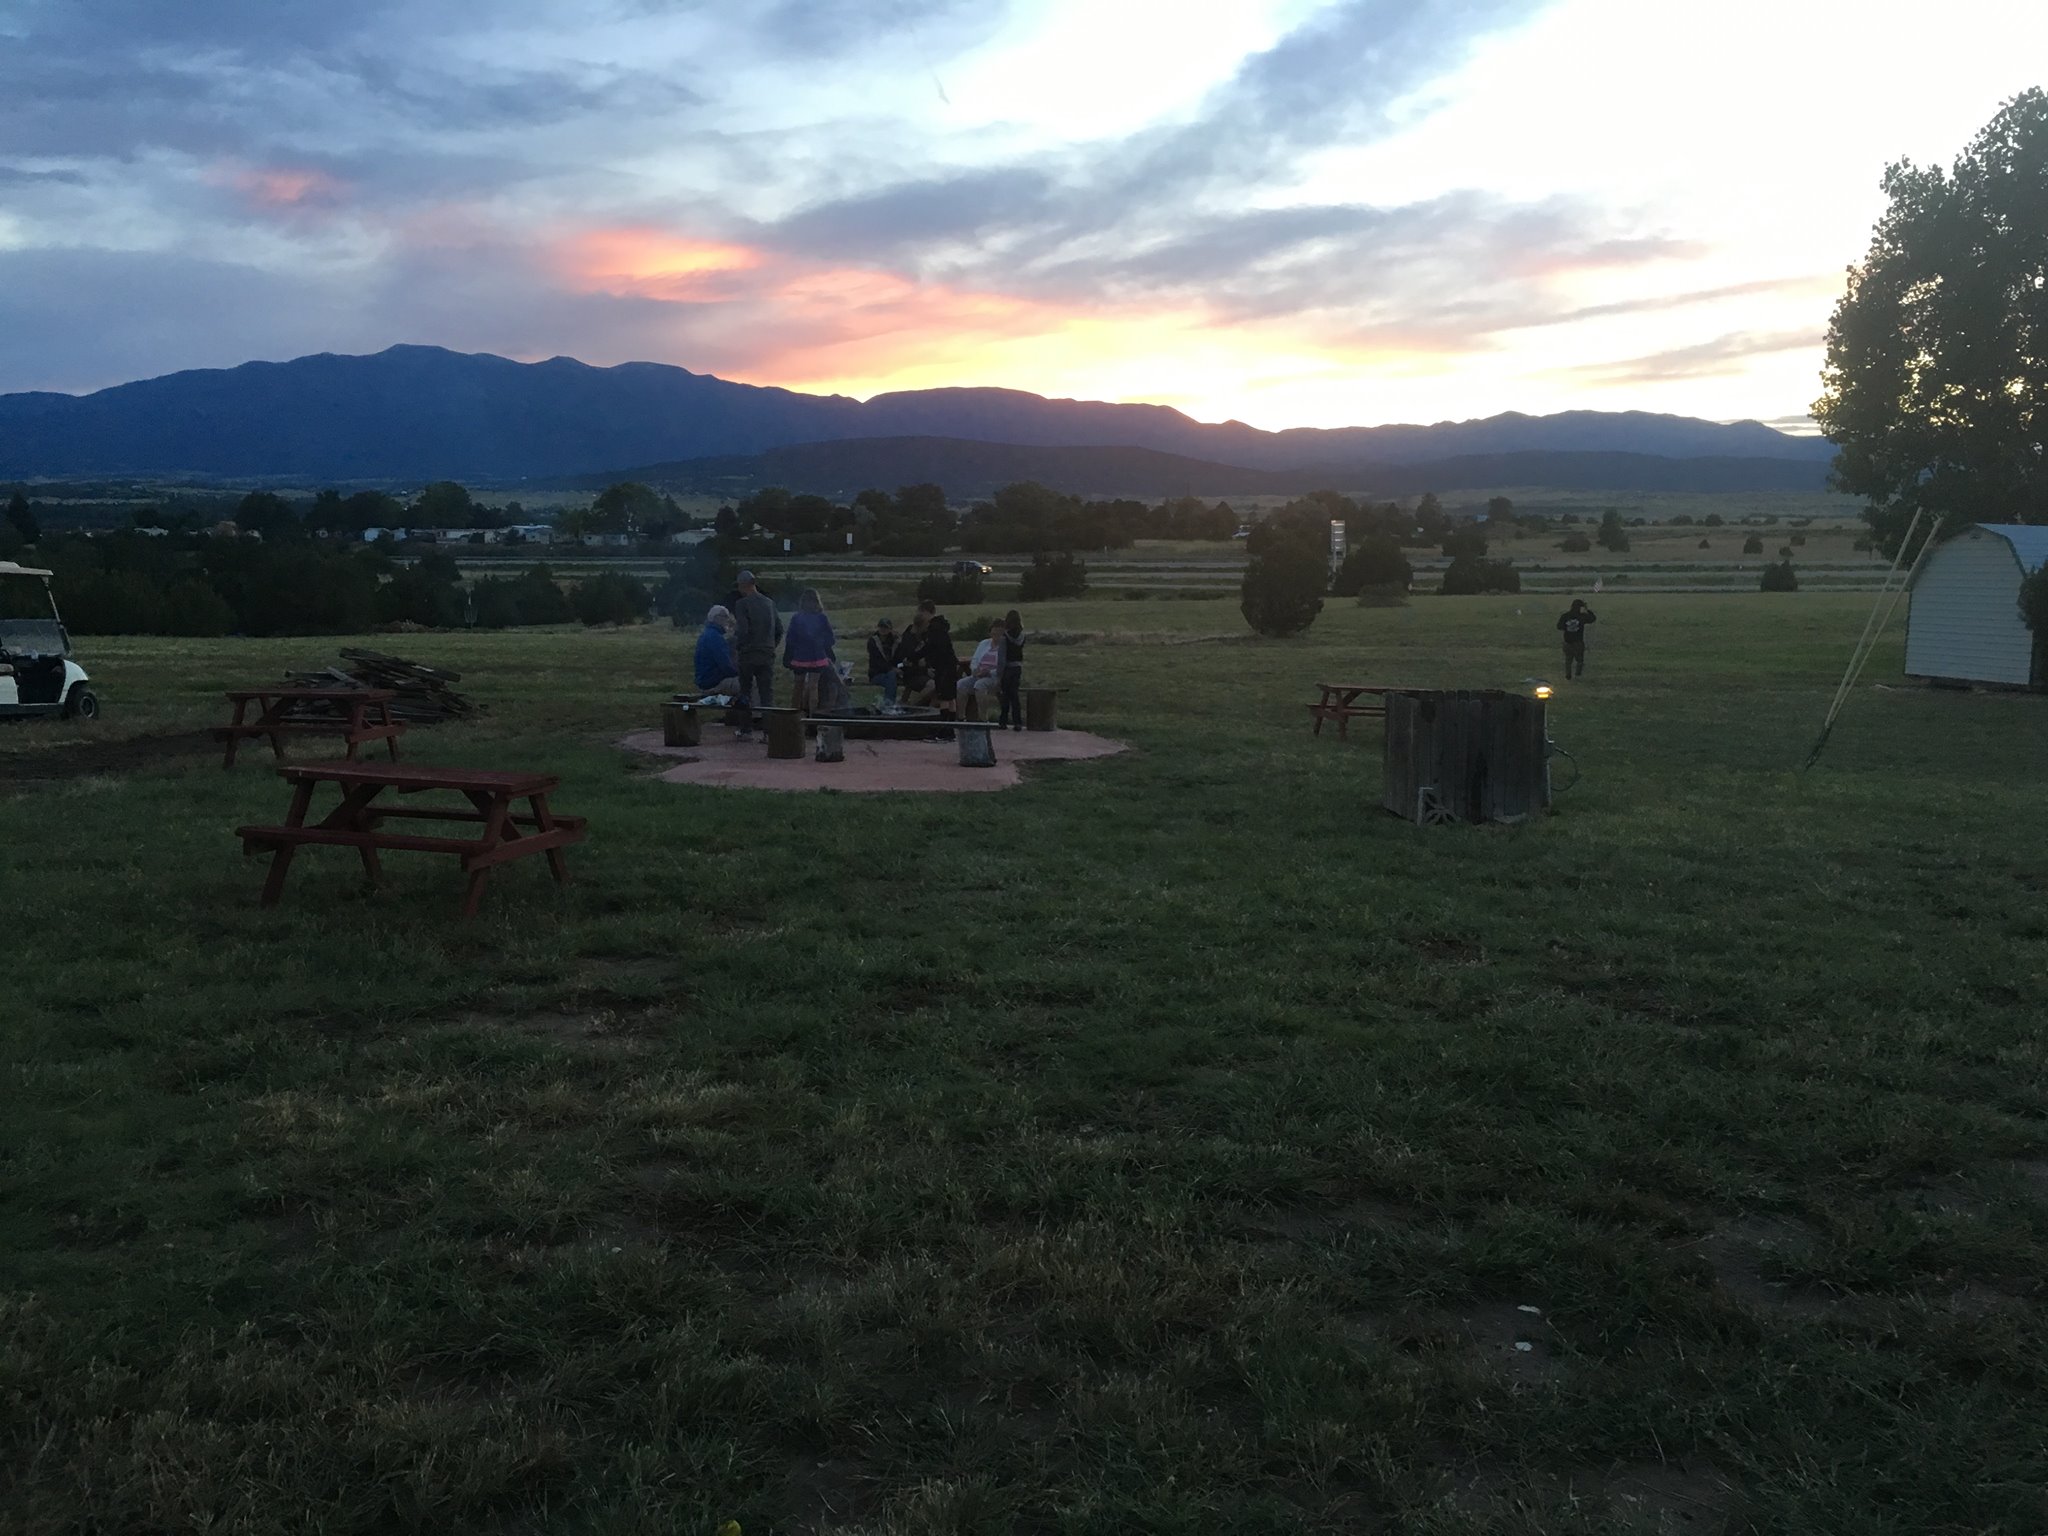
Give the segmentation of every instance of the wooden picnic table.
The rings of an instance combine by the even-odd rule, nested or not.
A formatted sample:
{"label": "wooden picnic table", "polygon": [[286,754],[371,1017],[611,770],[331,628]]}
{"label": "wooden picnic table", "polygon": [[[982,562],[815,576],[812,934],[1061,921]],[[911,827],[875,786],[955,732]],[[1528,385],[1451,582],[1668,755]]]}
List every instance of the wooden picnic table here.
{"label": "wooden picnic table", "polygon": [[[288,734],[340,734],[346,743],[346,757],[354,759],[361,744],[384,739],[394,762],[398,756],[397,737],[407,729],[404,722],[393,719],[389,707],[398,694],[393,690],[280,685],[229,691],[224,696],[235,706],[231,723],[213,729],[214,737],[226,743],[223,768],[232,768],[240,742],[251,737],[269,737],[275,759],[283,760],[283,737]],[[250,722],[246,717],[251,704],[258,706],[257,718]]]}
{"label": "wooden picnic table", "polygon": [[[317,844],[357,848],[367,877],[374,882],[381,876],[380,851],[413,851],[456,855],[468,880],[462,916],[475,916],[490,869],[526,854],[543,853],[558,884],[568,879],[561,848],[585,840],[586,819],[553,814],[547,800],[560,781],[551,774],[340,761],[284,766],[277,771],[295,790],[283,825],[238,827],[246,855],[270,851],[273,859],[261,894],[264,906],[278,901],[291,860],[299,847]],[[480,826],[478,837],[423,836],[384,831],[381,824],[388,820],[446,821]],[[405,795],[436,791],[456,792],[467,800],[468,808],[441,806],[396,806],[378,800],[387,789]],[[306,824],[315,790],[322,783],[334,783],[343,794],[340,805],[316,824]],[[513,810],[520,799],[529,805],[524,813]]]}
{"label": "wooden picnic table", "polygon": [[1386,696],[1418,691],[1408,686],[1324,682],[1316,684],[1321,694],[1320,701],[1306,705],[1315,722],[1313,734],[1319,735],[1324,723],[1333,720],[1338,724],[1340,738],[1347,736],[1349,718],[1383,716],[1387,713]]}

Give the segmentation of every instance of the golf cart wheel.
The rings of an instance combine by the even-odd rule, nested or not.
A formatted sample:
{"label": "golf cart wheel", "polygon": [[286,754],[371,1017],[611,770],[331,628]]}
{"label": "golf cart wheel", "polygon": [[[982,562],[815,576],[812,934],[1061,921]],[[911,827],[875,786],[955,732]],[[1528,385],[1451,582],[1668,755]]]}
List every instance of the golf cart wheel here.
{"label": "golf cart wheel", "polygon": [[73,687],[67,698],[64,713],[65,717],[89,721],[98,718],[100,711],[99,702],[95,693],[87,686],[81,684]]}

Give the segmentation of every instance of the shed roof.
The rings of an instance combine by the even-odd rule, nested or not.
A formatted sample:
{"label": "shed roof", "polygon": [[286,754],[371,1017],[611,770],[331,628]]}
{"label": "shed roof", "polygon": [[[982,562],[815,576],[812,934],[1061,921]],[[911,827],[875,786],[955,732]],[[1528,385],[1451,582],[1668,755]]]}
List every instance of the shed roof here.
{"label": "shed roof", "polygon": [[1999,525],[1981,523],[1974,525],[1979,529],[2004,539],[2012,549],[2023,570],[2030,573],[2048,563],[2048,526],[2036,525]]}
{"label": "shed roof", "polygon": [[0,576],[22,576],[47,578],[52,574],[49,570],[25,567],[9,561],[0,561]]}

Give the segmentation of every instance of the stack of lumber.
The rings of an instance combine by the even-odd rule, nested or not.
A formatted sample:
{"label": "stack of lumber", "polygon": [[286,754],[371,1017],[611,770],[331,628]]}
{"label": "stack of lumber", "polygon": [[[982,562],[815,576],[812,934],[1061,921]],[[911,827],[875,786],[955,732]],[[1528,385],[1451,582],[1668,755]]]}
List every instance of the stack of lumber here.
{"label": "stack of lumber", "polygon": [[343,667],[330,667],[317,672],[288,673],[288,679],[295,684],[312,687],[360,687],[392,690],[397,696],[390,705],[392,718],[412,724],[428,724],[480,714],[481,708],[452,688],[462,675],[375,651],[354,647],[342,649]]}

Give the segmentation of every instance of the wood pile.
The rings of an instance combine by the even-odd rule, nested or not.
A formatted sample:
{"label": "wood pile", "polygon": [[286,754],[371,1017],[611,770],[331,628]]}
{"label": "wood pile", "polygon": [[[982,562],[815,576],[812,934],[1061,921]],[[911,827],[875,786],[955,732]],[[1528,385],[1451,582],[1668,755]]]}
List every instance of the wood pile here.
{"label": "wood pile", "polygon": [[296,685],[327,688],[356,687],[390,689],[398,696],[389,705],[392,718],[411,724],[428,724],[471,717],[482,712],[480,707],[452,688],[462,675],[368,649],[342,648],[343,667],[331,667],[315,672],[289,672],[286,679]]}

